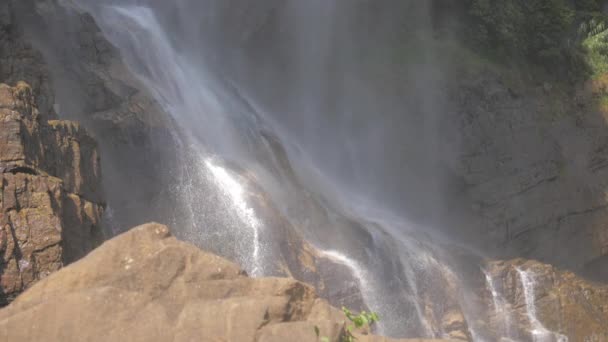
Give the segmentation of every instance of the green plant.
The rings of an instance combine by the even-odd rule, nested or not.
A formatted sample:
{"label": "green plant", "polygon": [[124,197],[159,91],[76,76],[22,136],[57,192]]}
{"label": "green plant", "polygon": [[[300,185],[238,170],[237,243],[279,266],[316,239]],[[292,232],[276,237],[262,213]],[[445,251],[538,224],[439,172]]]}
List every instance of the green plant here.
{"label": "green plant", "polygon": [[581,22],[578,31],[579,39],[581,40],[581,44],[585,51],[585,58],[594,75],[599,75],[608,72],[608,31],[607,18],[603,16],[593,16],[590,20]]}
{"label": "green plant", "polygon": [[[366,327],[371,327],[380,320],[380,319],[377,313],[363,311],[357,314],[346,308],[342,306],[342,310],[347,318],[353,325],[347,325],[345,333],[342,337],[341,342],[354,342],[357,338],[352,334],[356,329],[360,329]],[[328,337],[322,336],[320,330],[318,326],[314,326],[314,330],[317,338],[320,342],[330,342]]]}
{"label": "green plant", "polygon": [[358,314],[354,313],[348,309],[342,306],[342,310],[346,316],[354,325],[348,325],[346,328],[346,332],[343,338],[342,342],[354,342],[356,338],[353,334],[354,329],[360,329],[364,327],[370,327],[374,324],[379,321],[379,317],[377,313],[373,312],[369,312],[363,311]]}

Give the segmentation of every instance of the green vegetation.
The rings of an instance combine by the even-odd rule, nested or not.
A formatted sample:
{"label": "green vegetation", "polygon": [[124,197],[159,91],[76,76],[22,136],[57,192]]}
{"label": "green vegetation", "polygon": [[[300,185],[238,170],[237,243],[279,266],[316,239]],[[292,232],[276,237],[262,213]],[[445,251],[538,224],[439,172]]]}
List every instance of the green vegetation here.
{"label": "green vegetation", "polygon": [[[359,329],[366,328],[370,328],[376,323],[380,320],[378,314],[374,312],[369,312],[363,311],[357,314],[346,308],[342,306],[342,310],[347,318],[352,324],[346,326],[346,330],[342,338],[342,342],[353,342],[357,339],[353,334],[353,332]],[[314,328],[317,339],[321,342],[329,342],[329,338],[322,336],[319,328],[316,325]]]}
{"label": "green vegetation", "polygon": [[[474,50],[501,64],[539,66],[550,74],[561,77],[566,76],[570,79],[579,79],[608,72],[608,17],[601,11],[604,1],[598,0],[462,0],[460,10],[461,24],[456,30],[465,42]],[[445,4],[446,0],[434,0]]]}
{"label": "green vegetation", "polygon": [[342,342],[354,342],[356,339],[352,333],[354,330],[359,329],[366,327],[370,327],[374,324],[379,321],[379,317],[376,313],[363,311],[358,314],[352,312],[348,309],[342,306],[342,310],[346,316],[354,325],[348,325]]}
{"label": "green vegetation", "polygon": [[590,20],[582,22],[579,27],[578,33],[585,53],[585,60],[592,71],[594,75],[600,75],[608,72],[608,28],[606,16],[593,16]]}
{"label": "green vegetation", "polygon": [[555,62],[562,58],[568,44],[564,39],[573,21],[574,11],[567,5],[566,0],[470,0],[468,11],[471,25],[469,29],[470,37],[474,43],[500,56],[521,57],[538,62]]}

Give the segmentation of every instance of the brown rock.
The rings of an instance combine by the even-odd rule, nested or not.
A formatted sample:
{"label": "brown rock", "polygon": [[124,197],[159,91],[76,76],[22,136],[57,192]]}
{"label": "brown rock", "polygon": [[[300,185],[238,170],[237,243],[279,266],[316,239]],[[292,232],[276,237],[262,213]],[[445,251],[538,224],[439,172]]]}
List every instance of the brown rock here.
{"label": "brown rock", "polygon": [[63,265],[83,256],[100,243],[101,233],[99,226],[103,208],[100,184],[99,159],[94,141],[77,124],[64,121],[46,122],[36,107],[30,87],[24,83],[19,83],[15,88],[0,83],[0,228],[0,303],[7,303],[36,281],[59,269]]}
{"label": "brown rock", "polygon": [[[26,341],[112,341],[117,340],[140,341],[318,341],[314,326],[319,328],[320,335],[338,342],[344,331],[345,318],[340,311],[317,298],[312,288],[293,279],[285,278],[248,278],[235,264],[171,237],[168,227],[157,224],[148,224],[134,229],[105,243],[86,257],[40,281],[0,312],[0,339]],[[361,335],[361,341],[390,341]]]}
{"label": "brown rock", "polygon": [[[544,328],[553,333],[564,335],[571,341],[604,341],[608,339],[608,285],[590,282],[570,272],[560,270],[552,266],[535,261],[518,259],[510,261],[490,262],[488,269],[494,280],[498,291],[505,300],[510,323],[511,337],[524,341],[532,340],[530,333],[533,324],[530,320],[521,275],[518,270],[527,272],[533,281],[534,287],[529,289],[528,295],[532,297],[537,318]],[[488,297],[488,306],[492,306],[492,298]],[[499,319],[497,324],[504,324],[504,320]],[[501,331],[500,327],[494,327],[495,331]]]}

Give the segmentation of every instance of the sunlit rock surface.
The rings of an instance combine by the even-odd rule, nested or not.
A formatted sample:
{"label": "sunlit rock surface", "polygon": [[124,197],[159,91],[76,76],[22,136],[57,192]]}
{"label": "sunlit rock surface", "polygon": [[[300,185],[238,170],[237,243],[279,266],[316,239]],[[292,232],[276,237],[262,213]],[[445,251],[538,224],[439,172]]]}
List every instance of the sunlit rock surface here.
{"label": "sunlit rock surface", "polygon": [[78,124],[67,121],[47,121],[49,116],[39,112],[33,97],[32,89],[25,83],[19,83],[15,88],[0,83],[0,285],[0,304],[5,304],[29,286],[65,265],[82,257],[102,241],[100,223],[103,207],[100,166],[96,143]]}
{"label": "sunlit rock surface", "polygon": [[[289,278],[249,278],[233,263],[173,238],[165,225],[149,224],[134,229],[105,243],[86,257],[41,281],[0,312],[0,338],[7,340],[32,341],[113,341],[118,340],[143,341],[318,341],[314,326],[319,328],[320,334],[332,341],[339,341],[344,332],[345,318],[340,311],[317,298],[312,287]],[[360,336],[361,341],[391,341],[387,339],[369,336]]]}
{"label": "sunlit rock surface", "polygon": [[494,287],[486,292],[486,304],[490,309],[491,313],[487,322],[496,336],[509,338],[516,341],[608,341],[608,285],[587,281],[570,272],[560,270],[550,265],[528,260],[517,259],[510,261],[498,261],[489,263],[487,267],[488,276],[492,281]]}

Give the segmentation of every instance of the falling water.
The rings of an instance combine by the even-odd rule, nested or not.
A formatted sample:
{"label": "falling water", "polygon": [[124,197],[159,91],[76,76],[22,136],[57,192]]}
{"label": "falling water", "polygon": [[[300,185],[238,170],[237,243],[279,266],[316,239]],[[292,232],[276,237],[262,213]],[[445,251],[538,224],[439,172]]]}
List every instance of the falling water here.
{"label": "falling water", "polygon": [[507,302],[503,296],[499,293],[494,280],[491,274],[487,270],[482,270],[485,276],[486,283],[489,290],[492,296],[494,311],[496,315],[497,320],[502,323],[502,330],[500,333],[504,337],[511,340],[511,316],[509,308],[507,306]]}
{"label": "falling water", "polygon": [[[174,219],[180,237],[235,260],[255,276],[267,275],[266,267],[276,257],[271,246],[287,243],[275,240],[263,213],[257,212],[247,183],[254,178],[259,197],[268,198],[293,229],[321,251],[320,256],[345,266],[357,282],[365,305],[382,316],[379,332],[396,337],[444,337],[433,307],[444,313],[442,300],[460,292],[449,293],[448,284],[458,288],[460,283],[440,255],[427,226],[415,225],[408,218],[407,212],[435,214],[438,197],[434,165],[433,127],[437,97],[433,90],[435,70],[423,46],[415,45],[412,49],[422,51],[425,63],[408,66],[408,109],[389,101],[375,100],[366,82],[356,76],[361,61],[353,61],[348,48],[356,43],[336,36],[347,33],[357,22],[344,24],[344,14],[352,10],[350,2],[289,0],[280,21],[283,25],[272,34],[285,34],[286,46],[262,48],[278,55],[298,54],[294,60],[276,64],[279,72],[295,78],[269,82],[253,72],[259,68],[240,59],[238,48],[247,43],[245,37],[254,36],[266,22],[230,38],[235,47],[229,49],[213,40],[230,40],[221,34],[219,39],[205,30],[214,27],[221,33],[234,29],[223,23],[222,10],[228,1],[153,1],[75,0],[86,10],[92,13],[106,36],[118,49],[129,68],[175,122],[175,138],[180,146],[178,183],[173,189],[180,200],[175,206],[186,214]],[[428,8],[429,1],[401,1],[405,13],[417,21]],[[279,159],[264,143],[267,135],[275,137],[287,156]],[[243,21],[254,20],[253,9],[243,2],[232,10],[245,13]],[[238,60],[228,68],[215,68],[221,58]],[[529,310],[535,331],[544,331],[534,312]],[[285,163],[293,167],[296,180],[278,176],[287,173]],[[261,18],[266,18],[279,12],[273,4]],[[325,80],[335,67],[341,72],[336,79]],[[262,97],[269,94],[272,101],[253,101]],[[422,143],[426,148],[418,151],[411,147]],[[496,311],[502,304],[495,299]],[[267,66],[259,65],[261,75]],[[395,118],[407,118],[397,124]]]}
{"label": "falling water", "polygon": [[535,342],[567,342],[568,338],[565,336],[551,331],[544,327],[537,317],[536,306],[535,288],[536,286],[533,273],[529,270],[524,270],[518,267],[517,270],[524,293],[527,315],[532,329],[531,333]]}
{"label": "falling water", "polygon": [[[382,305],[375,300],[380,289],[374,287],[371,283],[371,278],[365,269],[354,260],[339,252],[329,250],[331,251],[321,251],[320,256],[324,257],[347,267],[357,281],[360,289],[361,290],[364,303],[372,312],[383,312]],[[385,333],[384,329],[384,325],[382,321],[377,324],[378,333]]]}
{"label": "falling water", "polygon": [[260,246],[259,231],[261,228],[261,224],[253,209],[249,207],[245,199],[243,186],[224,168],[214,164],[212,160],[208,159],[204,163],[214,177],[214,179],[219,188],[233,203],[233,210],[236,211],[244,225],[251,229],[253,237],[251,243],[253,245],[251,274],[254,276],[262,275],[263,266],[260,259]]}

